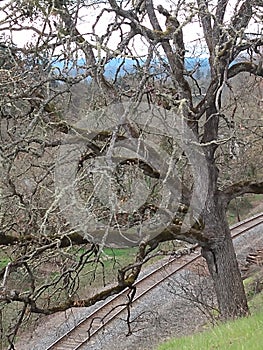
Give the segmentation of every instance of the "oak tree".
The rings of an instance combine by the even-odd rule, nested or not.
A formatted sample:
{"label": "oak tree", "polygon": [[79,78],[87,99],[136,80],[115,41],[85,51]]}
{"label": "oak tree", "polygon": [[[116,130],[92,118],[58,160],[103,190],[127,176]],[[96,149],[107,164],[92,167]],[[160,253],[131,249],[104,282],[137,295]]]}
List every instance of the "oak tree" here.
{"label": "oak tree", "polygon": [[[7,264],[2,270],[1,303],[19,302],[21,306],[17,326],[28,313],[50,314],[73,307],[89,306],[133,284],[143,266],[161,242],[181,240],[200,246],[213,280],[221,315],[225,318],[242,316],[248,313],[247,302],[231,238],[226,212],[231,200],[246,193],[263,193],[260,164],[262,141],[261,99],[257,89],[262,89],[262,0],[229,1],[225,0],[169,1],[162,5],[152,0],[126,1],[109,0],[104,2],[78,0],[74,1],[21,0],[1,2],[0,88],[1,92],[1,220],[0,243],[6,252]],[[102,264],[103,247],[110,246],[139,246],[134,262],[118,269],[116,284],[92,295],[78,295],[81,274],[86,265],[94,267]],[[251,83],[252,99],[259,107],[252,111],[243,108],[237,87],[239,75]],[[241,168],[240,148],[244,158],[247,153],[254,170],[252,174],[232,170]],[[51,260],[56,266],[55,274],[44,282],[44,265]],[[18,327],[14,327],[9,338],[11,344]],[[19,282],[15,288],[12,283],[15,277]]]}

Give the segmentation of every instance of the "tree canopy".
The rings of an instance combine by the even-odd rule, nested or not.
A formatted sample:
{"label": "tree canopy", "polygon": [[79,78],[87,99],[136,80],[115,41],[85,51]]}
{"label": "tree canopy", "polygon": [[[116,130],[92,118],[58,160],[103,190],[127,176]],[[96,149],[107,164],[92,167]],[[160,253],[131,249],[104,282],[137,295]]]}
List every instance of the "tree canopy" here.
{"label": "tree canopy", "polygon": [[[262,1],[186,0],[160,2],[150,0],[128,1],[61,1],[1,1],[0,10],[0,83],[1,143],[0,148],[1,170],[1,214],[0,243],[6,256],[1,273],[2,281],[0,300],[3,309],[13,302],[20,302],[18,326],[27,312],[48,314],[74,307],[91,305],[134,283],[144,263],[150,259],[161,242],[179,240],[200,245],[213,279],[221,316],[228,318],[247,314],[248,309],[226,217],[226,210],[231,200],[246,193],[263,193],[262,168]],[[79,296],[83,270],[90,265],[94,277],[99,266],[103,266],[103,248],[108,247],[138,246],[138,251],[134,261],[117,270],[116,283],[101,292]],[[43,269],[47,261],[54,262],[56,273],[47,277]],[[17,330],[17,325],[9,337],[10,345]],[[16,277],[19,282],[14,288],[13,282]]]}

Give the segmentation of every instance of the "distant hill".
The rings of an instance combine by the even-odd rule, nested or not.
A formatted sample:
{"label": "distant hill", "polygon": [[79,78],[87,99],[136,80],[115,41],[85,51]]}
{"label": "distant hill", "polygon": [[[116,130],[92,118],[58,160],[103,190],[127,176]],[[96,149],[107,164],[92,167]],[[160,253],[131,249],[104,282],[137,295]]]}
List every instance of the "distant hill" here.
{"label": "distant hill", "polygon": [[[118,76],[123,76],[126,74],[131,74],[136,71],[139,67],[143,67],[144,61],[142,60],[136,60],[128,58],[115,58],[109,61],[105,66],[104,70],[105,77],[113,79],[118,71]],[[194,76],[198,79],[203,76],[207,76],[210,70],[208,58],[196,58],[188,57],[185,61],[185,66],[186,70],[190,71],[194,71]],[[85,62],[84,59],[79,59],[77,67],[69,63],[67,65],[67,71],[73,76],[84,73]],[[62,73],[65,63],[63,62],[54,62],[53,66],[58,68]],[[158,66],[161,67],[160,63],[156,62],[152,62],[151,66],[151,70],[159,72],[158,70]],[[160,72],[161,76],[162,74],[161,70]]]}

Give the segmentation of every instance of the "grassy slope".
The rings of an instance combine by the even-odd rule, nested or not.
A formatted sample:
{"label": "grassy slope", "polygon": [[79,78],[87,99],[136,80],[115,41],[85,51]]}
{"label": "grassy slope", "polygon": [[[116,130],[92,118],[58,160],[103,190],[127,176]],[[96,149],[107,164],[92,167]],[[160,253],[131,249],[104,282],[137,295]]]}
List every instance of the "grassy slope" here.
{"label": "grassy slope", "polygon": [[211,330],[191,336],[173,339],[165,343],[158,347],[158,350],[176,350],[174,349],[183,350],[216,350],[214,349],[223,350],[242,350],[240,349],[248,350],[263,350],[263,309],[262,311],[248,318],[240,319],[234,322],[230,322],[216,327]]}
{"label": "grassy slope", "polygon": [[[239,319],[235,321],[222,324],[204,332],[180,338],[174,338],[159,346],[157,350],[238,350],[263,350],[263,290],[262,292],[253,297],[249,302],[250,309],[252,313],[251,317]],[[251,279],[247,282],[250,284]]]}

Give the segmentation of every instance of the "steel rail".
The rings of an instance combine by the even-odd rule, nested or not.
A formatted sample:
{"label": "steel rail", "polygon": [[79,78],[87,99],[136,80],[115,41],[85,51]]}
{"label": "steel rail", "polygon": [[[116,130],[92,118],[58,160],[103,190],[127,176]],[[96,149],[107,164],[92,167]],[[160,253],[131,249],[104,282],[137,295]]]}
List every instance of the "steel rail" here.
{"label": "steel rail", "polygon": [[[127,296],[130,290],[129,288],[126,288],[82,320],[75,326],[50,345],[46,350],[78,350],[85,344],[96,334],[112,321],[127,308]],[[133,300],[134,303],[165,280],[175,274],[184,269],[189,265],[201,258],[200,248],[196,247],[199,251],[197,255],[183,255],[179,257],[172,258],[156,269],[146,275],[136,282],[134,286],[136,289],[136,295]],[[255,227],[263,223],[263,212],[254,216],[230,226],[232,238],[234,239]],[[99,324],[95,322],[99,320]],[[81,329],[83,333],[81,335]]]}

